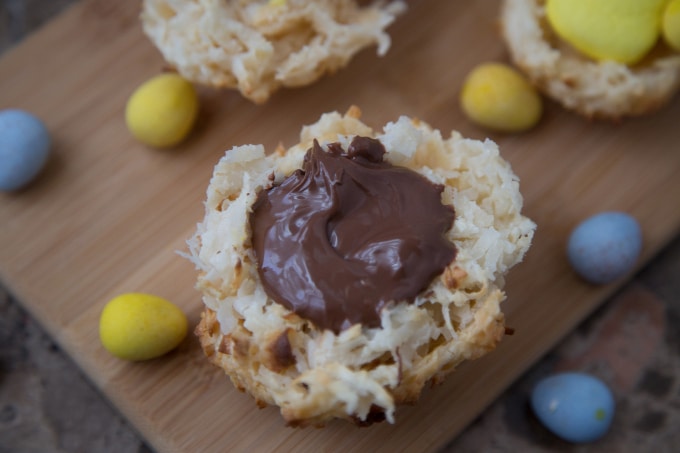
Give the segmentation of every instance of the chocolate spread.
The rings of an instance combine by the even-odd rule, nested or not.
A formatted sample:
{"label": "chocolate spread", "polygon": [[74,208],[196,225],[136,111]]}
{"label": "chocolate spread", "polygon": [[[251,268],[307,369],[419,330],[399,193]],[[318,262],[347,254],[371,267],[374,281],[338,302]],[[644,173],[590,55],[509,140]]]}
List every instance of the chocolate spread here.
{"label": "chocolate spread", "polygon": [[383,160],[384,148],[380,140],[364,137],[355,137],[345,153],[339,143],[329,144],[327,153],[315,142],[305,156],[302,167],[279,184],[259,193],[250,218],[253,245],[258,261],[258,270],[266,293],[274,300],[323,329],[329,329],[337,333],[358,322],[369,327],[380,327],[380,311],[390,302],[412,302],[455,258],[455,246],[443,236],[451,228],[454,218],[453,208],[441,203],[442,186],[433,184],[425,177],[409,169],[392,165]]}

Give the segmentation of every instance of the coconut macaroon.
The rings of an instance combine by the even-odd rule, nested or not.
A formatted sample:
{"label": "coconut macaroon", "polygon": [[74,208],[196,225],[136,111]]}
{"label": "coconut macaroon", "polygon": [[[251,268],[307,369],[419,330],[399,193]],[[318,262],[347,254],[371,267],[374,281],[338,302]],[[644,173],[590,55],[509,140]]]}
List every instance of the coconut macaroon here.
{"label": "coconut macaroon", "polygon": [[[314,124],[303,127],[299,143],[286,150],[281,146],[269,155],[261,145],[238,146],[228,151],[215,167],[207,192],[205,217],[188,243],[190,257],[199,271],[197,287],[202,293],[205,309],[196,331],[207,358],[227,373],[236,387],[251,394],[259,405],[278,405],[288,425],[321,425],[334,418],[347,419],[364,426],[385,419],[394,423],[396,405],[416,402],[425,384],[439,382],[463,361],[475,359],[493,350],[506,332],[500,304],[504,299],[504,277],[511,267],[521,261],[531,242],[536,224],[521,214],[522,202],[518,179],[494,142],[467,139],[453,131],[448,139],[423,122],[403,116],[376,132],[361,121],[359,108],[352,107],[344,116],[336,112],[325,114]],[[411,301],[395,301],[379,311],[379,325],[371,327],[357,323],[339,330],[323,329],[268,296],[258,271],[258,259],[253,246],[253,227],[250,220],[259,193],[279,185],[302,167],[305,156],[316,140],[324,153],[339,145],[347,149],[355,136],[377,138],[385,149],[384,160],[397,167],[406,167],[425,177],[432,186],[440,189],[441,204],[455,212],[453,226],[441,235],[456,248],[455,258]],[[388,228],[377,223],[372,229]]]}
{"label": "coconut macaroon", "polygon": [[670,100],[680,87],[680,55],[660,46],[639,63],[629,65],[613,61],[596,61],[582,55],[560,40],[547,22],[544,0],[504,0],[501,9],[501,32],[513,61],[541,91],[567,108],[590,118],[605,118],[614,119],[645,114],[657,109]]}
{"label": "coconut macaroon", "polygon": [[390,36],[384,31],[406,7],[401,0],[366,3],[355,0],[268,0],[144,0],[141,17],[144,31],[161,52],[165,60],[189,81],[218,88],[236,88],[247,98],[257,103],[264,103],[279,87],[298,87],[312,83],[327,73],[331,73],[345,66],[356,53],[369,46],[377,45],[377,54],[383,56],[390,48]]}

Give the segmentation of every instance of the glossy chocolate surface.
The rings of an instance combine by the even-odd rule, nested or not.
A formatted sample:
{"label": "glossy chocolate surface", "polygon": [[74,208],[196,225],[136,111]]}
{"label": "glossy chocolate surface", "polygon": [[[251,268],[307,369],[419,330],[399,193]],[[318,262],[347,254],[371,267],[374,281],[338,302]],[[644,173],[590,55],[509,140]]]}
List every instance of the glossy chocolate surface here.
{"label": "glossy chocolate surface", "polygon": [[346,152],[338,143],[329,144],[327,153],[315,142],[304,158],[303,168],[295,172],[281,183],[259,194],[250,218],[254,250],[258,258],[258,268],[265,290],[270,297],[321,328],[339,332],[358,322],[370,327],[380,327],[380,312],[385,305],[392,302],[412,302],[417,294],[424,290],[455,258],[455,246],[444,237],[454,221],[454,208],[441,203],[442,186],[434,185],[425,177],[407,168],[394,166],[383,160],[385,149],[378,140],[365,137],[355,137]]}

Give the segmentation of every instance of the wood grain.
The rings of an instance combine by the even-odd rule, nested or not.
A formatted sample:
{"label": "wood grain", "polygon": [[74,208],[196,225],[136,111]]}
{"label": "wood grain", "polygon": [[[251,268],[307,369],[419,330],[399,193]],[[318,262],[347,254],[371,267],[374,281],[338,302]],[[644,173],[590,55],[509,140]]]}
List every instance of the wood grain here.
{"label": "wood grain", "polygon": [[[138,84],[161,71],[164,63],[139,29],[137,1],[98,1],[78,4],[0,60],[0,108],[25,108],[44,119],[54,138],[53,157],[37,182],[19,193],[0,195],[0,278],[159,452],[284,451],[433,451],[450,440],[505,388],[620,285],[588,286],[573,276],[564,257],[567,233],[582,219],[601,210],[625,210],[640,219],[644,234],[643,264],[680,231],[680,154],[678,150],[679,99],[654,115],[617,124],[587,122],[547,101],[543,121],[532,133],[513,136],[487,133],[467,121],[458,109],[457,98],[462,79],[473,66],[487,60],[508,61],[496,31],[497,1],[457,2],[438,0],[411,1],[409,13],[392,26],[393,47],[382,60],[370,49],[359,54],[347,68],[309,87],[281,92],[263,106],[255,106],[233,92],[201,91],[201,123],[188,142],[173,151],[150,150],[135,142],[126,131],[122,115],[127,97]],[[510,273],[505,308],[509,325],[517,331],[489,356],[463,366],[442,385],[425,392],[419,405],[399,409],[395,426],[384,424],[362,430],[339,422],[322,429],[286,429],[275,408],[258,409],[249,397],[236,391],[222,373],[205,362],[193,335],[165,358],[137,364],[122,362],[108,355],[98,342],[98,315],[109,298],[126,291],[146,291],[168,298],[183,308],[195,326],[202,304],[194,288],[195,270],[177,254],[203,214],[202,203],[212,168],[226,149],[244,143],[264,143],[270,150],[279,142],[295,144],[301,126],[315,121],[322,112],[347,109],[352,103],[362,107],[365,122],[378,127],[402,114],[421,118],[446,133],[453,128],[472,138],[494,138],[520,178],[527,214],[538,223],[537,237],[525,261]]]}

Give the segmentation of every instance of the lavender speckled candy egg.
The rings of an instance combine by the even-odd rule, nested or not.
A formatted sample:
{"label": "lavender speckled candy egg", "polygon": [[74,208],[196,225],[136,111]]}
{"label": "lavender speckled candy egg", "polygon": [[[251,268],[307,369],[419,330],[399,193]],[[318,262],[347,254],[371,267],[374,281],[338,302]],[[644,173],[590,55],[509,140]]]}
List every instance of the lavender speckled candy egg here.
{"label": "lavender speckled candy egg", "polygon": [[588,374],[575,372],[568,372],[551,376],[540,381],[533,390],[531,396],[531,406],[538,419],[552,432],[561,438],[573,443],[583,443],[595,441],[600,438],[608,431],[613,418],[615,406],[613,395],[607,386],[600,380]]}
{"label": "lavender speckled candy egg", "polygon": [[641,229],[636,219],[624,212],[603,212],[587,219],[577,226],[570,235],[567,248],[568,259],[575,270],[583,279],[595,284],[604,284],[614,281],[632,270],[636,263],[642,248],[642,236]]}
{"label": "lavender speckled candy egg", "polygon": [[51,142],[49,134],[43,122],[30,113],[16,109],[0,110],[0,191],[15,191],[25,186],[35,178],[47,162]]}

